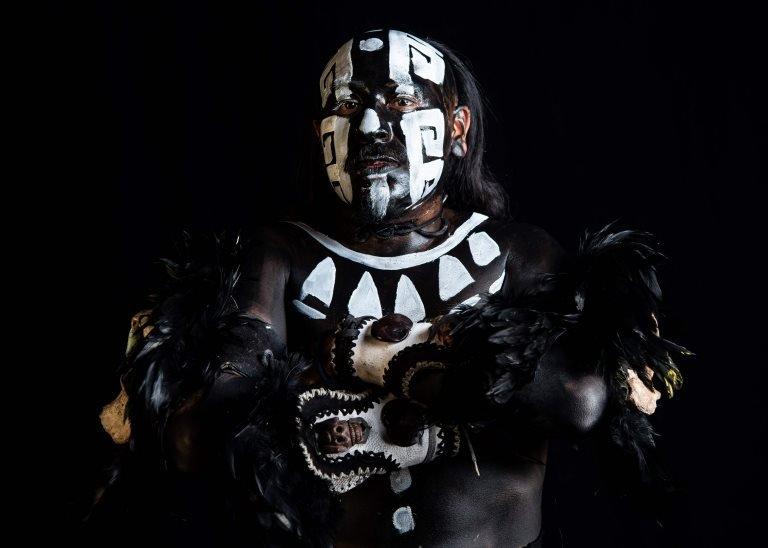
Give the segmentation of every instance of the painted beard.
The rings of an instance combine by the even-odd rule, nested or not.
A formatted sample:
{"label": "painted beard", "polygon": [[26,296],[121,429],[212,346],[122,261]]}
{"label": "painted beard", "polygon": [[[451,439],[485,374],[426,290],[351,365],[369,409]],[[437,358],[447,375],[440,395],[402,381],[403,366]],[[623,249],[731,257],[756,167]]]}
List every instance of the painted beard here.
{"label": "painted beard", "polygon": [[426,95],[442,85],[445,68],[442,54],[420,39],[399,31],[374,31],[346,43],[328,63],[320,83],[324,111],[332,113],[320,122],[320,136],[324,154],[326,172],[336,194],[345,203],[351,206],[360,222],[368,224],[399,216],[431,194],[437,186],[444,167],[446,124],[445,112],[436,106],[441,102],[435,99],[432,105],[406,112],[383,107],[377,101],[356,99],[359,108],[350,115],[338,115],[333,106],[355,98],[353,82],[363,82],[367,90],[381,88],[384,83],[397,93],[414,93],[417,88]]}

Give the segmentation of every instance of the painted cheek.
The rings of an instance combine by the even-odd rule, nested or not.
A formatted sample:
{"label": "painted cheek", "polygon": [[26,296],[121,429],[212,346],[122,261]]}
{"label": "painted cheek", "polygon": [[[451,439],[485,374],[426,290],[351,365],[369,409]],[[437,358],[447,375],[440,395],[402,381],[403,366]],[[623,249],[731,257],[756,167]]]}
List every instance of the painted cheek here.
{"label": "painted cheek", "polygon": [[401,126],[405,139],[410,172],[410,192],[412,205],[416,203],[432,190],[436,185],[442,173],[444,163],[443,158],[444,152],[443,148],[445,136],[445,122],[443,112],[438,109],[430,109],[416,111],[404,114],[401,122]]}
{"label": "painted cheek", "polygon": [[350,177],[344,168],[348,153],[349,119],[333,115],[321,120],[321,142],[324,154],[324,159],[327,175],[332,186],[338,197],[349,205],[352,201],[353,195]]}

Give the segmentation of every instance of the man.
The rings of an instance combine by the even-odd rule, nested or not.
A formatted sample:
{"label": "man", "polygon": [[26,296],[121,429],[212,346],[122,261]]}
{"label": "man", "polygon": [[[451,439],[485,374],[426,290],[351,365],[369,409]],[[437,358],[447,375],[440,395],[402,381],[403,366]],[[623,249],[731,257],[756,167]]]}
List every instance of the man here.
{"label": "man", "polygon": [[[541,532],[541,500],[549,436],[575,434],[590,431],[623,389],[621,403],[642,421],[658,399],[646,362],[676,384],[675,367],[662,357],[674,347],[647,340],[655,325],[654,280],[637,293],[651,295],[624,326],[626,310],[606,321],[614,303],[591,278],[574,274],[559,245],[540,228],[504,220],[505,196],[483,167],[483,103],[470,71],[447,47],[395,30],[375,30],[350,39],[332,57],[320,76],[320,112],[315,128],[327,182],[318,190],[315,214],[301,222],[285,223],[257,232],[245,249],[222,268],[215,289],[196,298],[201,276],[176,276],[181,282],[151,314],[123,375],[130,429],[123,437],[147,463],[156,458],[150,439],[157,438],[165,469],[182,478],[207,477],[216,497],[229,498],[233,513],[243,532],[254,526],[261,542],[373,546],[377,545],[526,546],[536,542]],[[633,355],[640,363],[617,357],[608,375],[594,365],[620,329],[642,334],[644,347]],[[234,495],[223,495],[217,484],[225,467],[231,469]],[[594,257],[612,253],[614,242],[603,232],[604,240],[590,248]],[[633,254],[645,244],[622,233]],[[651,248],[639,269],[653,273]],[[180,320],[192,307],[194,322]],[[557,282],[568,268],[571,281]]]}

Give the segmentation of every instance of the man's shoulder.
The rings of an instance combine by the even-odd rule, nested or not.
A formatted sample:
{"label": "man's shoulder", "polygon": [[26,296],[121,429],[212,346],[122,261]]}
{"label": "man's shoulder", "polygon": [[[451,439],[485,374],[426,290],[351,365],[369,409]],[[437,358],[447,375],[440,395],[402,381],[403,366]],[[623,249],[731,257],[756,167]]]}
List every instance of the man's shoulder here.
{"label": "man's shoulder", "polygon": [[488,219],[476,231],[485,231],[497,242],[502,252],[506,252],[509,262],[532,269],[544,271],[551,271],[559,266],[564,259],[564,250],[553,236],[544,229],[534,224],[510,220]]}
{"label": "man's shoulder", "polygon": [[318,243],[307,233],[306,224],[283,221],[253,226],[243,231],[245,265],[257,266],[266,262],[273,265],[281,265],[288,268],[304,263],[320,253]]}
{"label": "man's shoulder", "polygon": [[308,240],[306,232],[300,228],[301,223],[295,223],[282,221],[253,226],[243,231],[246,248],[254,252],[268,252],[283,255],[289,255],[306,244]]}
{"label": "man's shoulder", "polygon": [[273,265],[282,264],[288,266],[291,262],[296,235],[287,223],[273,222],[249,227],[241,231],[244,252],[243,257],[245,267],[257,267],[262,263],[267,262]]}
{"label": "man's shoulder", "polygon": [[249,227],[242,231],[247,246],[266,246],[286,249],[284,248],[295,240],[297,232],[291,223],[283,222],[270,222]]}

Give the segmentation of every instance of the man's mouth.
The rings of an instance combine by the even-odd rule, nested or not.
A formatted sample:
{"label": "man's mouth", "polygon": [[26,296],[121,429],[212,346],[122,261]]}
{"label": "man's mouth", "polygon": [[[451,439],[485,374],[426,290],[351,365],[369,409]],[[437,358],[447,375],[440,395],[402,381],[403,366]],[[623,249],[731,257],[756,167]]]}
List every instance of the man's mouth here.
{"label": "man's mouth", "polygon": [[399,162],[390,156],[377,156],[375,157],[369,157],[358,160],[355,164],[355,170],[362,175],[368,175],[387,172],[399,165]]}

